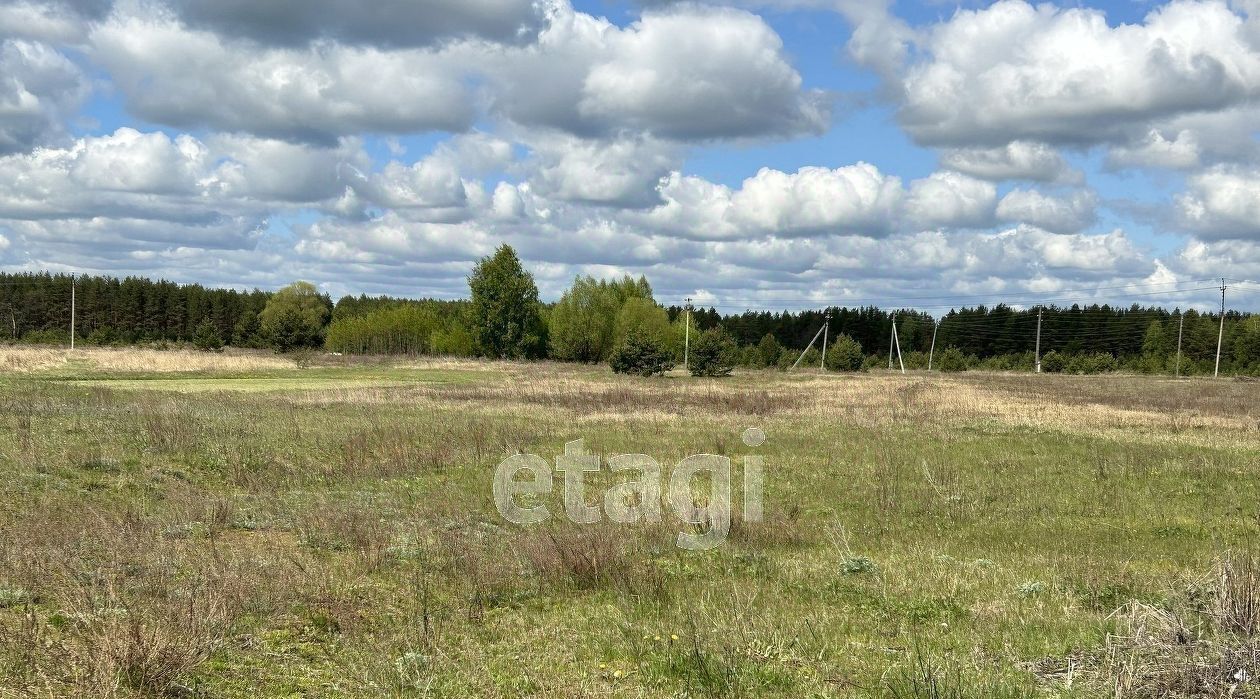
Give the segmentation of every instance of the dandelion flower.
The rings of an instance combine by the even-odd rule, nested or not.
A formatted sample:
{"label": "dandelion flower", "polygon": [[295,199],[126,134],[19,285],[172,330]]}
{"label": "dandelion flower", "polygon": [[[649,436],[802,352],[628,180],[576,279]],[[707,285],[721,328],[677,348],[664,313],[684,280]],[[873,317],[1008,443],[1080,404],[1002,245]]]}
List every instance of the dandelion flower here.
{"label": "dandelion flower", "polygon": [[678,641],[680,637],[676,634],[671,634],[671,636],[670,637],[672,641]]}
{"label": "dandelion flower", "polygon": [[658,635],[659,636],[654,636],[654,640],[658,642],[662,640],[662,638]]}
{"label": "dandelion flower", "polygon": [[621,678],[623,674],[624,673],[620,670],[615,670],[613,673],[613,677],[617,679]]}

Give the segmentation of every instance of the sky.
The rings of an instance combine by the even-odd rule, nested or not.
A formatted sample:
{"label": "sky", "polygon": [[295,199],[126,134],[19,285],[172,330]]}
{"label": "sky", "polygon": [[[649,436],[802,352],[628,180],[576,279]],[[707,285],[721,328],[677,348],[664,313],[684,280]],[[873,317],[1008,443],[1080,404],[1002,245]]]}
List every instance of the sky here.
{"label": "sky", "polygon": [[847,0],[735,0],[708,4],[648,0],[0,0],[0,270],[146,276],[229,287],[273,289],[301,278],[335,296],[352,293],[451,298],[467,295],[466,278],[476,260],[509,242],[535,276],[544,300],[556,300],[577,274],[646,276],[667,306],[687,298],[728,311],[870,304],[937,309],[983,303],[1138,303],[1211,309],[1220,303],[1219,278],[1228,278],[1230,308],[1260,308],[1260,0],[1201,0],[1050,3]]}

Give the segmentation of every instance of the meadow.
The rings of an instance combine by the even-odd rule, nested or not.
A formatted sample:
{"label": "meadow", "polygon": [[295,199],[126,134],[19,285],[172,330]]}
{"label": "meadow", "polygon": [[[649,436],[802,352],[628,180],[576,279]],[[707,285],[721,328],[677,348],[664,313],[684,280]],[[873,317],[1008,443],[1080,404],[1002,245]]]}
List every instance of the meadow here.
{"label": "meadow", "polygon": [[[1240,697],[1260,694],[1260,383],[1125,376],[740,371],[726,379],[616,377],[605,366],[430,359],[379,361],[323,356],[297,361],[266,353],[0,349],[0,697],[659,697]],[[667,466],[697,453],[766,458],[763,522],[734,521],[727,542],[711,551],[683,551],[673,543],[683,525],[667,513],[660,524],[578,526],[559,518],[526,528],[503,522],[490,495],[495,467],[518,451],[551,459],[578,437],[597,454],[647,453]],[[749,426],[764,429],[766,442],[754,450],[740,440]],[[587,486],[593,497],[618,480],[602,472]],[[558,487],[548,501],[553,513],[563,511]]]}

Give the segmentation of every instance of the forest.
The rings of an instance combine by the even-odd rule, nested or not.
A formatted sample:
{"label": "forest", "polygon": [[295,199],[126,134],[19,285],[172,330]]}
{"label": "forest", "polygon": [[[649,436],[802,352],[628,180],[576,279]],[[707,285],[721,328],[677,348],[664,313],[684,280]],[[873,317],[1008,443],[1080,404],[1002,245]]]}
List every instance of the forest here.
{"label": "forest", "polygon": [[[9,343],[68,344],[73,282],[77,345],[192,345],[213,351],[225,346],[278,350],[317,349],[348,355],[383,354],[548,358],[563,361],[606,362],[632,332],[649,334],[679,363],[689,338],[714,328],[730,340],[731,363],[753,367],[790,366],[815,338],[803,364],[820,364],[823,338],[816,336],[828,317],[827,339],[834,345],[841,336],[861,350],[861,367],[954,368],[1033,370],[1040,318],[1040,348],[1043,370],[1079,373],[1120,370],[1148,373],[1202,374],[1214,371],[1221,315],[1153,306],[981,306],[953,309],[938,318],[912,309],[830,307],[792,312],[749,311],[724,315],[714,309],[659,305],[646,278],[600,280],[580,275],[556,303],[541,303],[533,279],[506,245],[495,256],[482,259],[470,280],[470,298],[457,300],[346,296],[335,301],[303,281],[276,291],[242,291],[148,279],[39,273],[0,273],[0,338]],[[1260,373],[1260,316],[1230,310],[1225,316],[1221,363],[1225,373]],[[892,353],[894,321],[901,354]]]}

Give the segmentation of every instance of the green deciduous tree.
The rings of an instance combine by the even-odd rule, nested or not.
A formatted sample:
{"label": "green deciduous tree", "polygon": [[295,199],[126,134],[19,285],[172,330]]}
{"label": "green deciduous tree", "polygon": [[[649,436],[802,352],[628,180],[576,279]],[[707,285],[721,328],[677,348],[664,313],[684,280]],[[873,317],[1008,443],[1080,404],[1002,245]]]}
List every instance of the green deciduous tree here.
{"label": "green deciduous tree", "polygon": [[613,350],[616,315],[620,307],[620,300],[606,282],[600,282],[589,276],[579,276],[552,309],[548,318],[551,354],[554,358],[568,361],[599,362]]}
{"label": "green deciduous tree", "polygon": [[650,298],[631,297],[625,300],[616,316],[614,326],[614,345],[620,345],[632,332],[640,332],[651,336],[669,351],[671,335],[668,313]]}
{"label": "green deciduous tree", "polygon": [[329,350],[349,354],[426,354],[432,350],[432,335],[440,328],[440,321],[435,311],[419,303],[411,303],[398,306],[382,308],[359,316],[343,317],[332,322],[327,329],[326,345]]}
{"label": "green deciduous tree", "polygon": [[540,315],[537,287],[531,274],[525,271],[515,251],[511,246],[504,244],[499,247],[493,255],[482,258],[476,265],[469,279],[471,298],[469,308],[470,331],[479,352],[487,357],[516,359],[541,357],[546,348],[546,329]]}
{"label": "green deciduous tree", "polygon": [[668,314],[652,300],[651,288],[645,278],[635,279],[627,276],[619,280],[597,280],[589,276],[578,276],[571,287],[551,309],[548,318],[550,351],[553,358],[571,361],[599,362],[607,359],[632,327],[643,326],[654,332],[668,328]]}

